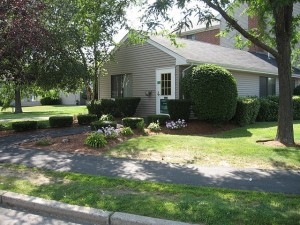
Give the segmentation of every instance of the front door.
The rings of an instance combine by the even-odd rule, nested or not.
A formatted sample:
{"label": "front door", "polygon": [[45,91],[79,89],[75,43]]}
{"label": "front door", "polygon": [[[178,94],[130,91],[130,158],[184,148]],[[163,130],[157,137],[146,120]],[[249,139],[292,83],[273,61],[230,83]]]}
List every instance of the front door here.
{"label": "front door", "polygon": [[167,105],[167,100],[170,99],[175,99],[175,68],[168,68],[164,69],[157,69],[156,72],[156,114],[168,114]]}

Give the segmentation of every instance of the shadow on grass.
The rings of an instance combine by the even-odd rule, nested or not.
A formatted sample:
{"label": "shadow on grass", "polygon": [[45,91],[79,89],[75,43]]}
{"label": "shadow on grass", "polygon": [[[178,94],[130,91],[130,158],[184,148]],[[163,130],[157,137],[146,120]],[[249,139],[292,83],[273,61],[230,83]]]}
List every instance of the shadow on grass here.
{"label": "shadow on grass", "polygon": [[271,150],[281,157],[281,160],[270,158],[270,161],[275,168],[284,169],[289,170],[287,169],[292,169],[294,168],[290,166],[287,161],[296,161],[299,165],[300,163],[300,148],[298,147],[284,147],[280,148],[275,148]]}

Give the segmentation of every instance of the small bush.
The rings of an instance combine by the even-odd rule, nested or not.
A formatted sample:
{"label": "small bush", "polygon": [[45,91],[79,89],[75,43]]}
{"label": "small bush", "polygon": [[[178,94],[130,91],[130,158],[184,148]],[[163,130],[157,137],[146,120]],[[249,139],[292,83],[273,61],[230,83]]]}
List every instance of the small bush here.
{"label": "small bush", "polygon": [[245,126],[254,123],[258,114],[260,107],[260,102],[258,98],[250,97],[239,97],[237,101],[237,105],[235,117],[235,120],[239,126]]}
{"label": "small bush", "polygon": [[61,99],[59,98],[45,97],[40,100],[41,105],[60,105],[61,103]]}
{"label": "small bush", "polygon": [[102,129],[108,127],[112,127],[116,129],[117,127],[117,122],[113,121],[94,121],[96,122],[92,122],[91,125],[91,130],[96,131],[100,129]]}
{"label": "small bush", "polygon": [[150,123],[159,121],[159,125],[165,125],[168,120],[170,119],[169,115],[149,115],[147,118],[147,123],[150,124]]}
{"label": "small bush", "polygon": [[20,121],[18,122],[12,122],[12,129],[17,132],[21,132],[25,131],[36,130],[37,128],[37,121]]}
{"label": "small bush", "polygon": [[118,112],[118,108],[116,102],[114,100],[110,99],[101,99],[102,113],[103,114],[110,114],[116,116],[117,116]]}
{"label": "small bush", "polygon": [[156,132],[160,131],[161,129],[159,122],[160,121],[156,122],[157,123],[154,122],[150,123],[147,128],[151,131]]}
{"label": "small bush", "polygon": [[138,127],[138,123],[143,122],[144,122],[144,119],[139,117],[125,117],[127,118],[123,118],[122,121],[124,126],[127,127],[131,127],[129,128],[134,129]]}
{"label": "small bush", "polygon": [[130,127],[123,127],[120,131],[121,134],[125,136],[130,136],[134,134],[134,133]]}
{"label": "small bush", "polygon": [[102,121],[115,121],[115,118],[110,114],[105,114],[101,116],[99,120]]}
{"label": "small bush", "polygon": [[115,101],[118,108],[125,117],[132,117],[135,113],[141,99],[140,97],[125,97],[123,98],[116,98]]}
{"label": "small bush", "polygon": [[168,112],[172,120],[185,119],[183,120],[188,121],[190,116],[191,110],[191,101],[187,100],[172,99],[167,101]]}
{"label": "small bush", "polygon": [[259,99],[260,103],[260,107],[259,112],[257,116],[257,121],[277,121],[278,117],[278,113],[279,105],[274,99],[276,98],[272,98],[268,97],[270,98],[261,98]]}
{"label": "small bush", "polygon": [[97,100],[94,100],[87,102],[87,106],[88,112],[90,114],[96,114],[99,119],[103,113],[102,114],[103,109],[101,103],[101,101]]}
{"label": "small bush", "polygon": [[293,96],[293,119],[296,120],[300,120],[300,96]]}
{"label": "small bush", "polygon": [[190,88],[191,99],[194,104],[193,106],[193,110],[198,119],[203,120],[211,121],[215,123],[225,122],[231,120],[235,114],[237,101],[237,87],[235,79],[231,73],[227,70],[221,67],[215,65],[205,64],[206,65],[201,65],[194,68],[192,74],[192,84]]}
{"label": "small bush", "polygon": [[300,96],[300,85],[299,85],[297,86],[296,86],[293,92],[293,95],[298,96]]}
{"label": "small bush", "polygon": [[84,114],[80,115],[77,115],[78,124],[81,125],[88,125],[92,122],[97,121],[97,119],[98,119],[96,114]]}
{"label": "small bush", "polygon": [[98,132],[91,132],[93,133],[89,134],[87,138],[85,139],[84,144],[94,148],[99,148],[103,147],[107,145],[107,142],[104,135]]}
{"label": "small bush", "polygon": [[48,146],[53,144],[53,143],[52,139],[48,137],[43,137],[45,138],[42,138],[36,141],[35,145],[40,146]]}
{"label": "small bush", "polygon": [[37,124],[37,128],[40,129],[45,129],[50,127],[49,122],[49,120],[45,120],[47,121],[38,121]]}
{"label": "small bush", "polygon": [[51,128],[57,128],[68,127],[72,126],[73,122],[73,116],[51,116],[53,117],[49,117],[49,123]]}

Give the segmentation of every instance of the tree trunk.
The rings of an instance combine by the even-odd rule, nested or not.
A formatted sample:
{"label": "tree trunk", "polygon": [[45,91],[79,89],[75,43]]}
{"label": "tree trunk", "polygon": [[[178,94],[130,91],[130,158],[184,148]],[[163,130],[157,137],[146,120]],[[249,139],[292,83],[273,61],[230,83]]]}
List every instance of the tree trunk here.
{"label": "tree trunk", "polygon": [[275,23],[274,27],[276,35],[276,40],[278,55],[276,58],[278,66],[279,90],[279,106],[278,125],[276,139],[280,142],[286,145],[294,145],[293,118],[293,107],[292,98],[291,77],[292,73],[291,58],[291,49],[292,27],[292,20],[293,4],[288,4],[283,7],[274,5],[273,12]]}
{"label": "tree trunk", "polygon": [[16,84],[15,91],[15,113],[23,113],[21,103],[21,91],[19,86],[17,85]]}

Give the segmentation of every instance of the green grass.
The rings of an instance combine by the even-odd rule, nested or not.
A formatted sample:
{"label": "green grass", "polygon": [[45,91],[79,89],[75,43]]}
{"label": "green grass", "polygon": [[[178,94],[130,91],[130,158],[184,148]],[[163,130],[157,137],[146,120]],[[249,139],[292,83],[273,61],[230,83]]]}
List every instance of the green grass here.
{"label": "green grass", "polygon": [[7,109],[6,111],[1,111],[0,114],[0,123],[5,123],[17,121],[22,120],[43,120],[47,119],[51,116],[64,115],[72,115],[84,114],[88,113],[86,106],[68,106],[58,105],[56,106],[39,106],[23,107],[23,113],[19,114],[15,114],[11,112],[11,109]]}
{"label": "green grass", "polygon": [[[128,140],[115,147],[105,154],[117,157],[128,157],[140,159],[148,159],[159,160],[163,159],[164,162],[179,163],[192,163],[202,165],[214,165],[240,167],[250,167],[270,169],[271,168],[300,169],[300,148],[294,147],[271,147],[255,141],[262,140],[273,139],[276,134],[276,123],[259,123],[246,127],[241,127],[214,135],[204,136],[178,135],[157,135],[140,137]],[[294,125],[295,141],[300,140],[300,124],[297,120]]]}
{"label": "green grass", "polygon": [[[300,196],[262,192],[229,190],[229,189],[199,187],[130,180],[126,179],[119,179],[94,176],[72,173],[66,173],[52,172],[18,166],[4,165],[0,165],[2,171],[10,170],[10,174],[6,176],[3,171],[0,176],[0,189],[16,192],[39,197],[56,200],[67,203],[98,208],[105,210],[124,212],[159,218],[195,223],[216,224],[296,224],[300,224]],[[40,177],[48,181],[43,184],[36,184]]]}

